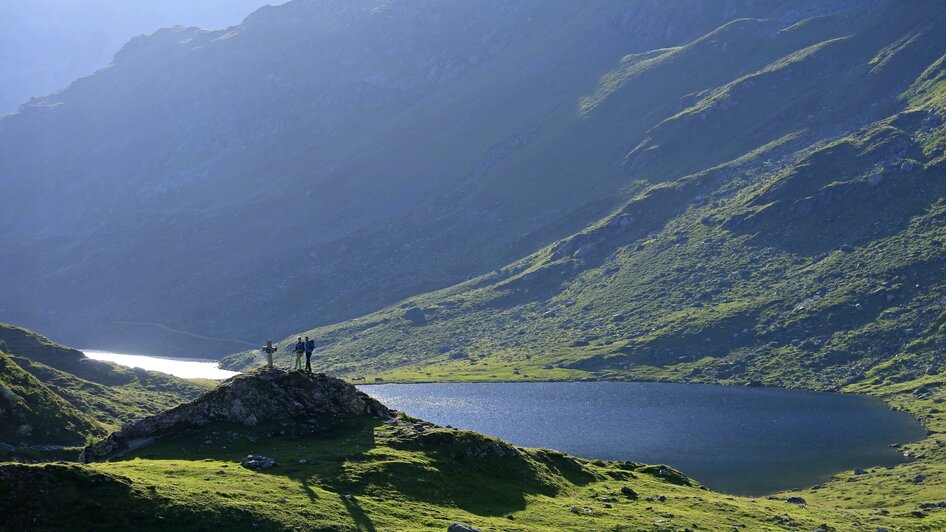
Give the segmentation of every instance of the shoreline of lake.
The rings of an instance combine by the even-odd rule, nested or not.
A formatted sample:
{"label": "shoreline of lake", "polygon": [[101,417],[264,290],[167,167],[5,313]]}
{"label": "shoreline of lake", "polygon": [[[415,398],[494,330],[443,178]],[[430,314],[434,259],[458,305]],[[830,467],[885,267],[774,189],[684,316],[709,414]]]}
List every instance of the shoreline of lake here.
{"label": "shoreline of lake", "polygon": [[[926,429],[914,415],[896,409],[876,396],[840,392],[763,387],[745,387],[700,383],[665,383],[633,381],[556,381],[552,382],[426,383],[374,383],[358,386],[378,400],[413,417],[491,435],[521,446],[552,448],[589,459],[624,460],[647,463],[664,463],[681,470],[713,490],[737,495],[758,496],[820,484],[840,472],[857,468],[893,467],[906,461],[890,444],[917,441],[926,438]],[[435,407],[405,406],[405,396],[414,387],[478,387],[482,390],[499,387],[525,385],[605,387],[641,387],[659,389],[658,400],[672,394],[723,396],[728,402],[715,410],[702,402],[680,407],[668,417],[657,415],[641,420],[641,412],[661,412],[661,405],[651,402],[617,411],[621,414],[609,418],[607,412],[597,412],[601,422],[589,421],[580,408],[555,417],[544,414],[543,409],[562,411],[562,407],[542,396],[542,390],[530,386],[524,399],[506,398],[498,403],[497,412],[478,413],[482,419],[471,419],[467,409],[476,409],[475,402],[457,400],[448,396],[434,398]],[[572,425],[582,427],[563,440],[561,427]],[[768,411],[756,416],[761,406],[754,403],[767,404]],[[605,402],[620,401],[619,394],[613,393]],[[531,424],[540,435],[521,428]],[[476,399],[490,402],[489,392]],[[589,403],[586,391],[578,403]],[[837,405],[826,409],[817,404]],[[781,400],[792,406],[778,405]],[[504,405],[516,405],[514,411]]]}

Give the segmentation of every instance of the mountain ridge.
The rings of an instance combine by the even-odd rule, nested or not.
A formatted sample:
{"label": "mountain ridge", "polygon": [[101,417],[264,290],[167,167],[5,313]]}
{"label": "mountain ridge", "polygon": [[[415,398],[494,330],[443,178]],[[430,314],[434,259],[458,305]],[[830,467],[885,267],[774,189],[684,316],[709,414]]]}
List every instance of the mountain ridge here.
{"label": "mountain ridge", "polygon": [[[506,264],[599,218],[645,185],[648,175],[628,179],[620,167],[623,150],[678,104],[644,89],[650,113],[639,115],[632,94],[604,112],[579,118],[575,106],[621,56],[686,43],[737,17],[769,17],[786,22],[863,8],[859,3],[778,2],[761,5],[738,1],[668,5],[658,2],[500,2],[489,9],[458,4],[384,4],[366,1],[350,5],[352,26],[333,32],[310,32],[307,25],[332,24],[332,14],[319,15],[322,4],[299,0],[265,11],[229,32],[166,30],[128,45],[112,67],[0,121],[4,194],[12,198],[0,221],[7,230],[1,258],[10,268],[2,317],[43,330],[70,343],[120,351],[194,355],[226,353],[305,326],[356,317],[415,294],[447,286]],[[667,94],[682,96],[704,88],[716,74],[698,61],[688,68],[694,79]],[[185,331],[223,340],[203,340],[173,331]],[[47,204],[67,205],[48,216]],[[737,63],[727,63],[732,75],[742,73]],[[88,308],[92,298],[107,303]]]}
{"label": "mountain ridge", "polygon": [[[321,355],[319,367],[353,377],[379,376],[393,380],[661,379],[841,389],[879,371],[872,379],[910,379],[943,368],[934,350],[904,355],[911,360],[895,370],[886,362],[932,320],[930,302],[942,298],[942,238],[935,226],[942,210],[941,150],[942,98],[936,84],[946,43],[925,22],[939,7],[926,3],[910,13],[879,1],[867,7],[782,26],[745,19],[730,23],[672,51],[655,51],[641,62],[623,63],[598,86],[615,88],[589,108],[589,116],[634,116],[620,111],[621,106],[644,106],[648,76],[686,97],[636,145],[627,144],[622,171],[682,176],[638,185],[628,200],[585,229],[491,273],[440,291],[419,295],[359,319],[298,332],[318,339]],[[716,56],[728,49],[740,66],[716,87],[695,94],[674,86],[662,70],[693,77],[704,57]],[[224,360],[233,369],[257,363],[252,351]]]}

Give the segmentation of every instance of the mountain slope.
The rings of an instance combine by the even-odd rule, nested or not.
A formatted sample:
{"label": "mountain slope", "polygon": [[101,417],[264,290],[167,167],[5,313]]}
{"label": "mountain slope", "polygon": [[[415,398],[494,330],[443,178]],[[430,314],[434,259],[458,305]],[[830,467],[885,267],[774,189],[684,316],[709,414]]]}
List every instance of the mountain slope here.
{"label": "mountain slope", "polygon": [[[628,176],[665,175],[660,183],[643,186],[622,206],[584,230],[494,272],[444,290],[420,296],[356,320],[306,332],[320,341],[321,367],[353,376],[376,374],[399,379],[642,378],[800,386],[837,389],[854,382],[908,380],[942,371],[940,309],[946,287],[942,225],[944,202],[941,70],[946,38],[927,23],[942,11],[936,3],[918,3],[908,12],[892,4],[878,3],[862,10],[815,18],[785,26],[769,21],[733,21],[683,47],[626,57],[581,104],[587,119],[630,116],[649,88],[666,86],[666,79],[689,79],[706,57],[717,57],[725,68],[728,50],[743,70],[679,102],[680,110],[647,131],[647,139],[627,146],[622,169]],[[256,357],[249,353],[230,359],[236,367]]]}
{"label": "mountain slope", "polygon": [[101,432],[101,427],[64,400],[48,390],[41,382],[18,366],[7,354],[0,353],[0,442],[10,446],[58,444],[77,445],[84,442],[87,435]]}
{"label": "mountain slope", "polygon": [[[53,439],[39,442],[44,444],[73,445],[84,442],[86,436],[117,428],[123,424],[172,407],[192,398],[214,386],[210,381],[182,379],[170,375],[133,368],[125,368],[106,362],[89,359],[82,352],[56,344],[33,331],[0,323],[0,349],[8,353],[4,358],[4,370],[7,381],[21,388],[23,393],[11,388],[21,399],[19,408],[35,413],[34,427],[45,426]],[[5,425],[14,429],[19,426]],[[41,439],[38,429],[36,437]]]}
{"label": "mountain slope", "polygon": [[[813,69],[831,69],[834,51],[852,45],[831,43],[842,23],[822,23],[818,17],[847,16],[855,23],[878,9],[876,3],[803,1],[749,2],[744,0],[667,2],[652,0],[420,2],[298,0],[254,13],[241,25],[219,33],[176,27],[133,40],[118,53],[110,67],[0,119],[0,193],[9,200],[0,216],[0,259],[9,282],[0,287],[0,318],[42,329],[70,343],[133,352],[192,354],[231,352],[302,328],[359,316],[412,295],[447,286],[500,267],[593,222],[652,183],[685,175],[762,143],[753,138],[699,152],[712,158],[660,157],[661,167],[642,167],[641,153],[680,152],[665,138],[698,113],[680,111],[710,97],[703,92],[744,77],[800,49],[809,48]],[[596,91],[595,84],[623,57],[624,70]],[[789,121],[775,132],[802,127]]]}

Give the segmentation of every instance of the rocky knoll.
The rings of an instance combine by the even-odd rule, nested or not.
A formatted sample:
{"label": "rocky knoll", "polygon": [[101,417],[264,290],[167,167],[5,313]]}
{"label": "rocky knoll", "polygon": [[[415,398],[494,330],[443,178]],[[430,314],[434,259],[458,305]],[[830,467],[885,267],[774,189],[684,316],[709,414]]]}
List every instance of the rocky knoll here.
{"label": "rocky knoll", "polygon": [[194,400],[167,411],[124,426],[120,430],[85,448],[79,459],[83,462],[101,461],[145,444],[160,436],[175,433],[221,421],[232,422],[247,426],[269,425],[295,432],[309,434],[323,432],[360,416],[387,418],[393,414],[388,408],[344,381],[321,374],[312,374],[275,368],[263,368],[254,372],[235,376]]}

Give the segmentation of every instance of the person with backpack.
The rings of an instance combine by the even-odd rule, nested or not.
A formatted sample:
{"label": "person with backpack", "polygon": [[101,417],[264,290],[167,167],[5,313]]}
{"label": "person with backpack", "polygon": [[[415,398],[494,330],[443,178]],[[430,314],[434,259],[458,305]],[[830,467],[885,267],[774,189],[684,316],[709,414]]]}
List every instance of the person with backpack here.
{"label": "person with backpack", "polygon": [[294,351],[296,355],[294,370],[302,370],[302,365],[301,360],[303,355],[305,351],[305,344],[300,336],[294,346]]}
{"label": "person with backpack", "polygon": [[315,348],[315,344],[314,339],[310,339],[307,335],[305,338],[305,357],[306,361],[305,366],[305,371],[312,373],[311,364],[311,358]]}

